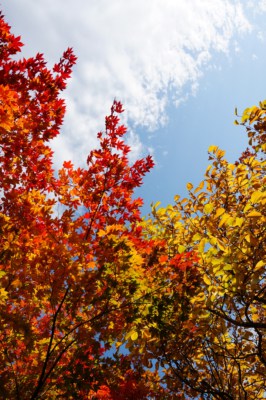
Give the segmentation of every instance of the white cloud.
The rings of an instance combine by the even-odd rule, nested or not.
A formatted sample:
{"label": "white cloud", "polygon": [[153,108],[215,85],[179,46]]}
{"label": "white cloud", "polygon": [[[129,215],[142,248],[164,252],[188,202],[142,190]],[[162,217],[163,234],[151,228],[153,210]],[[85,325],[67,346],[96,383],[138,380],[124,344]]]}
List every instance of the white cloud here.
{"label": "white cloud", "polygon": [[131,150],[130,154],[129,155],[129,159],[132,163],[133,162],[139,157],[139,155],[143,153],[144,149],[139,137],[133,130],[129,129],[128,132],[128,145],[130,146]]}
{"label": "white cloud", "polygon": [[266,10],[266,0],[261,0],[257,3],[256,8],[262,12],[265,12]]}
{"label": "white cloud", "polygon": [[[73,77],[65,94],[67,101],[67,113],[65,122],[64,135],[56,141],[54,146],[58,163],[70,157],[76,162],[86,158],[86,154],[95,144],[95,134],[103,127],[104,117],[108,111],[114,97],[122,101],[127,111],[123,121],[131,123],[132,130],[141,125],[151,131],[167,121],[166,108],[170,101],[177,105],[188,95],[184,91],[184,86],[189,87],[188,92],[194,94],[204,67],[209,63],[214,51],[228,52],[232,40],[236,34],[247,32],[251,27],[245,16],[240,2],[225,0],[189,0],[185,1],[167,0],[55,0],[26,0],[14,3],[2,0],[3,11],[16,34],[22,34],[23,41],[27,44],[24,54],[28,56],[41,50],[50,63],[56,62],[65,48],[72,45],[78,58],[78,63],[74,70]],[[144,149],[139,137],[131,130],[129,140],[136,156]]]}
{"label": "white cloud", "polygon": [[258,31],[257,36],[258,40],[263,43],[265,42],[265,32],[261,31]]}

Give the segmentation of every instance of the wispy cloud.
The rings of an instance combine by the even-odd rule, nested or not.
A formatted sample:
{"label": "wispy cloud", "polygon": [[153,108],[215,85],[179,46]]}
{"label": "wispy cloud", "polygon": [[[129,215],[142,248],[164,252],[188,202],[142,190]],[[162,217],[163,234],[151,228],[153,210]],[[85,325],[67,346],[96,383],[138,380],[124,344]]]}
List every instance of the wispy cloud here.
{"label": "wispy cloud", "polygon": [[45,56],[51,63],[56,61],[66,47],[73,46],[78,59],[69,87],[65,94],[67,102],[67,113],[64,130],[64,136],[55,141],[54,146],[58,164],[69,158],[79,163],[95,144],[95,135],[99,129],[103,129],[103,117],[107,113],[114,98],[121,100],[127,109],[125,120],[130,123],[131,131],[129,138],[135,156],[144,150],[141,140],[134,131],[138,125],[153,131],[167,121],[167,105],[171,102],[177,105],[187,94],[184,89],[193,93],[204,68],[211,60],[213,52],[218,51],[228,53],[233,37],[236,41],[236,35],[248,32],[251,28],[240,2],[225,0],[191,0],[177,2],[176,0],[77,0],[73,1],[67,0],[26,0],[14,3],[6,0],[1,3],[4,13],[16,32],[22,34],[23,41],[27,44],[25,55],[32,55],[38,51],[44,52]]}
{"label": "wispy cloud", "polygon": [[258,11],[265,12],[266,10],[266,1],[264,0],[260,0],[255,4],[252,5],[256,7],[254,8],[258,10]]}

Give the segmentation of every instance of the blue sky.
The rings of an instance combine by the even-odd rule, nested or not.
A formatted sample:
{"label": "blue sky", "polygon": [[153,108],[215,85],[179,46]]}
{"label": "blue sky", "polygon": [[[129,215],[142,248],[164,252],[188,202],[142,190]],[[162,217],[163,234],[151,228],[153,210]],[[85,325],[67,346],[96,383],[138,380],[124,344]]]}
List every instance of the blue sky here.
{"label": "blue sky", "polygon": [[22,36],[25,46],[22,55],[28,57],[42,51],[50,66],[57,61],[68,46],[72,46],[79,59],[65,95],[67,106],[67,113],[61,137],[53,143],[56,168],[65,160],[72,159],[77,166],[86,160],[86,155],[96,144],[96,133],[103,128],[104,118],[108,112],[114,96],[122,101],[126,109],[124,121],[129,127],[128,139],[133,151],[132,159],[151,152],[156,159],[156,166],[145,180],[144,185],[138,192],[145,200],[144,213],[148,212],[151,202],[161,200],[163,205],[171,203],[175,194],[186,195],[186,182],[196,183],[201,180],[208,162],[207,149],[213,143],[226,150],[226,156],[232,161],[238,157],[247,144],[244,129],[233,124],[235,106],[240,111],[266,98],[265,72],[266,68],[266,1],[200,0],[111,0],[1,0],[2,10],[14,33]]}

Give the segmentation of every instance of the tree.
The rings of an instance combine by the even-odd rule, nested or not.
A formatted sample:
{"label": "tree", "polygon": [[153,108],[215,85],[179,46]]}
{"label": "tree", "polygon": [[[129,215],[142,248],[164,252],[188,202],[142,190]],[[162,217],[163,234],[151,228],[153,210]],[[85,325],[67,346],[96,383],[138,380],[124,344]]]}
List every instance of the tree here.
{"label": "tree", "polygon": [[[220,399],[264,399],[266,391],[266,243],[266,216],[265,212],[266,196],[266,161],[265,157],[266,145],[266,113],[265,102],[261,102],[259,107],[254,106],[244,111],[240,124],[246,125],[249,141],[249,147],[233,165],[224,159],[224,152],[216,146],[209,147],[209,157],[211,164],[207,169],[204,180],[194,189],[191,183],[186,184],[189,194],[188,198],[182,199],[176,196],[174,205],[159,209],[159,203],[154,206],[150,218],[143,222],[147,237],[164,243],[152,265],[160,264],[160,269],[166,271],[169,277],[157,275],[157,279],[172,289],[159,305],[156,298],[151,308],[149,333],[150,337],[146,344],[146,357],[149,353],[149,359],[157,359],[163,368],[164,379],[170,394],[176,397],[179,392],[181,398]],[[168,268],[182,257],[188,258],[189,263],[183,274],[179,273],[177,281],[173,281]],[[157,330],[152,329],[152,323],[157,323]],[[195,258],[192,264],[191,254]]]}
{"label": "tree", "polygon": [[14,58],[22,46],[20,39],[13,36],[2,15],[0,21],[0,172],[1,192],[0,215],[0,396],[4,399],[96,399],[100,400],[161,399],[264,399],[266,390],[266,307],[265,202],[266,101],[245,110],[239,123],[247,127],[249,147],[234,164],[227,162],[223,151],[214,145],[209,148],[210,164],[203,180],[195,189],[191,183],[187,183],[188,197],[183,199],[176,195],[174,204],[161,209],[156,202],[149,217],[142,220],[140,214],[141,199],[133,197],[135,188],[141,185],[143,176],[154,166],[150,156],[131,165],[128,160],[129,148],[125,142],[126,127],[119,125],[119,116],[123,111],[121,103],[115,100],[105,121],[106,131],[98,134],[99,147],[89,153],[86,168],[77,168],[68,160],[55,176],[50,140],[58,135],[66,109],[60,96],[76,60],[71,49],[66,51],[58,64],[49,70],[41,54],[27,60]]}
{"label": "tree", "polygon": [[[19,52],[22,44],[11,32],[2,15],[0,21],[1,48],[0,93],[1,97],[0,110],[0,165],[1,193],[0,216],[1,225],[0,252],[0,318],[1,322],[0,381],[1,398],[20,399],[91,398],[95,395],[101,398],[109,391],[117,400],[125,387],[130,388],[128,396],[138,393],[140,398],[146,397],[152,391],[149,383],[141,383],[139,376],[146,373],[141,367],[133,372],[125,355],[108,356],[108,351],[124,330],[138,303],[145,298],[145,281],[141,259],[136,250],[136,243],[140,241],[141,231],[139,226],[141,198],[133,198],[134,189],[142,183],[142,177],[154,166],[150,156],[130,165],[128,159],[129,148],[123,140],[127,128],[120,125],[118,115],[123,112],[122,105],[114,100],[110,115],[106,119],[106,132],[98,134],[99,148],[89,154],[86,168],[75,169],[71,162],[66,162],[55,177],[52,163],[52,152],[48,142],[59,134],[65,110],[64,101],[58,96],[66,86],[66,81],[76,60],[71,49],[66,51],[58,64],[50,72],[41,53],[32,58],[19,60],[13,56]],[[108,380],[108,387],[105,392],[104,385]]]}

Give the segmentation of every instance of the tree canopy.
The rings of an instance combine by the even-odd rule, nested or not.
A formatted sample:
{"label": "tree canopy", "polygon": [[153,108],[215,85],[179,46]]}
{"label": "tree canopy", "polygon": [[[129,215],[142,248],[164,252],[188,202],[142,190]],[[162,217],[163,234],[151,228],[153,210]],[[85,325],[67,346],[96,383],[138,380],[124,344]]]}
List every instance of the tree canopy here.
{"label": "tree canopy", "polygon": [[59,134],[65,112],[65,106],[61,96],[76,60],[71,48],[66,51],[58,63],[50,70],[41,54],[28,59],[17,59],[22,45],[1,15],[0,22],[0,181],[1,185],[0,216],[0,396],[4,399],[28,400],[43,399],[97,399],[101,400],[160,399],[264,399],[266,391],[266,234],[266,177],[266,102],[247,108],[235,123],[244,126],[248,136],[248,147],[234,164],[227,162],[224,151],[215,146],[209,146],[210,164],[201,183],[196,187],[187,183],[187,199],[176,196],[172,205],[162,208],[159,202],[153,205],[149,216],[142,218],[140,211],[142,200],[133,193],[154,164],[151,156],[129,163],[130,148],[126,143],[126,127],[119,123],[119,116],[123,111],[122,103],[115,100],[105,121],[105,132],[98,133],[98,147],[89,153],[85,168],[77,168],[69,161],[65,161],[61,169],[55,173],[50,141]]}

